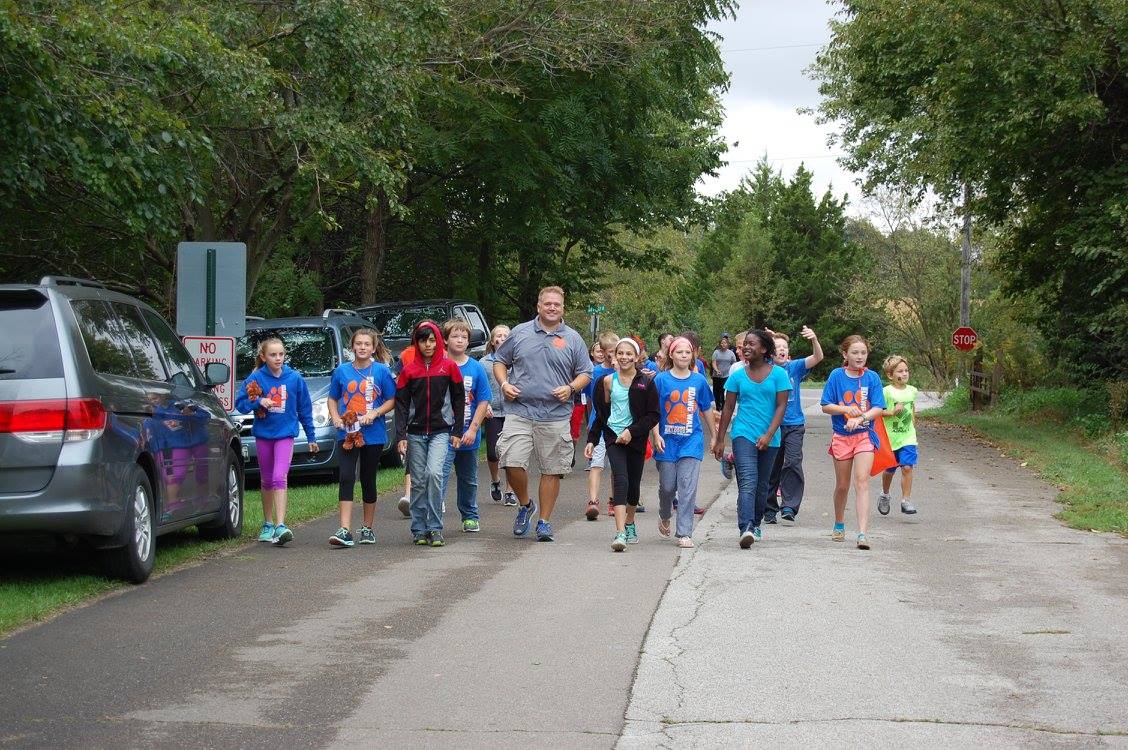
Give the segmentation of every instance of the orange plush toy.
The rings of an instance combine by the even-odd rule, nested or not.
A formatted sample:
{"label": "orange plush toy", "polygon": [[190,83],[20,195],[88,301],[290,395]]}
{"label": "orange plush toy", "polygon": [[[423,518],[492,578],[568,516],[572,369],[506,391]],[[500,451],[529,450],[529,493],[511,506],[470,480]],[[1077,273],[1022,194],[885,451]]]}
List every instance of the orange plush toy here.
{"label": "orange plush toy", "polygon": [[[355,447],[363,447],[365,443],[362,433],[359,431],[347,433],[343,443],[344,450],[349,450]],[[358,415],[350,409],[342,416],[342,420],[346,427],[354,425],[358,420]]]}
{"label": "orange plush toy", "polygon": [[[252,401],[256,401],[263,393],[261,386],[256,381],[252,381],[246,385],[247,398]],[[259,418],[263,418],[267,415],[265,409],[260,408],[255,411],[255,416]]]}

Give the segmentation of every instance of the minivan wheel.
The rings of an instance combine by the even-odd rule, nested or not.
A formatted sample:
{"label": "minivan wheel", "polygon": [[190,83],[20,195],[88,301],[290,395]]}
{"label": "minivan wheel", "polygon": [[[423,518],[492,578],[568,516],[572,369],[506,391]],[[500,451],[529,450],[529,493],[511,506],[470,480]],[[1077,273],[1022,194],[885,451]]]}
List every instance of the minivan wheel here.
{"label": "minivan wheel", "polygon": [[147,580],[153,569],[155,553],[155,532],[153,520],[153,493],[150,480],[140,466],[134,466],[127,485],[130,489],[125,509],[126,545],[104,552],[109,573],[114,577],[139,584]]}
{"label": "minivan wheel", "polygon": [[244,483],[241,468],[234,454],[229,450],[225,470],[224,499],[220,517],[215,522],[199,525],[198,530],[201,538],[212,540],[236,538],[242,534],[243,526],[244,494]]}

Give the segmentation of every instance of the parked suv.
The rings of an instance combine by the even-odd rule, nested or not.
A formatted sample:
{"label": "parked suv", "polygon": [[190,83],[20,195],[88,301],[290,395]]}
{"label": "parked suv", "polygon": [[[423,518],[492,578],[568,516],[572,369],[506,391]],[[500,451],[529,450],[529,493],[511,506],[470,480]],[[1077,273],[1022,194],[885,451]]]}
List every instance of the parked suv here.
{"label": "parked suv", "polygon": [[37,284],[0,284],[0,491],[0,534],[45,534],[84,541],[103,553],[113,574],[140,584],[152,573],[156,536],[194,524],[205,538],[237,537],[243,526],[243,469],[236,427],[211,389],[227,381],[227,364],[211,363],[204,377],[167,322],[149,306],[94,282],[63,277],[45,277]]}
{"label": "parked suv", "polygon": [[440,324],[451,318],[460,318],[467,321],[472,329],[469,344],[468,355],[479,359],[484,353],[489,334],[489,329],[484,315],[474,303],[457,299],[429,299],[427,300],[398,301],[358,307],[357,312],[370,320],[373,326],[380,332],[390,349],[397,355],[410,344],[411,332],[415,324],[424,319],[430,319]]}
{"label": "parked suv", "polygon": [[[340,458],[337,448],[337,434],[329,415],[327,400],[331,376],[336,367],[353,359],[350,343],[354,331],[363,328],[373,328],[370,321],[349,310],[331,309],[318,316],[269,319],[247,318],[245,335],[236,339],[236,370],[237,390],[257,365],[258,344],[266,338],[276,337],[282,340],[286,350],[286,364],[302,375],[307,384],[313,404],[313,417],[319,453],[310,453],[304,431],[295,439],[291,473],[336,473]],[[253,415],[235,412],[230,415],[241,425],[242,450],[248,474],[257,476],[259,469],[254,439],[251,433]],[[399,459],[389,438],[384,450],[385,463],[394,463]],[[384,416],[390,439],[394,433],[394,411]]]}

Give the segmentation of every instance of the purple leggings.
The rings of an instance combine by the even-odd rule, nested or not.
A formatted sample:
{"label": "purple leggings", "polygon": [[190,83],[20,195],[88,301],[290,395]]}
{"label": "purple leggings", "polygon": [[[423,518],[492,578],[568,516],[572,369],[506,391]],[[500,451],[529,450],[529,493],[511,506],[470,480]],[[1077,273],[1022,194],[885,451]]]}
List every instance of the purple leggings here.
{"label": "purple leggings", "polygon": [[294,438],[271,439],[256,437],[255,442],[260,471],[260,486],[262,490],[287,489],[287,477],[293,453]]}

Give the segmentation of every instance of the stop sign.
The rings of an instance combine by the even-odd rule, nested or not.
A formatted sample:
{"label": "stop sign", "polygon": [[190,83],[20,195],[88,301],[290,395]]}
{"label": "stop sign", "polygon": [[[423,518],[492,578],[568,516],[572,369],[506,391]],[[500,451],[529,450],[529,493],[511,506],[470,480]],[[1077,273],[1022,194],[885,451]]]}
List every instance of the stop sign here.
{"label": "stop sign", "polygon": [[978,336],[976,332],[973,328],[966,326],[961,326],[954,331],[951,338],[952,343],[955,348],[961,351],[969,351],[973,349],[978,340]]}

